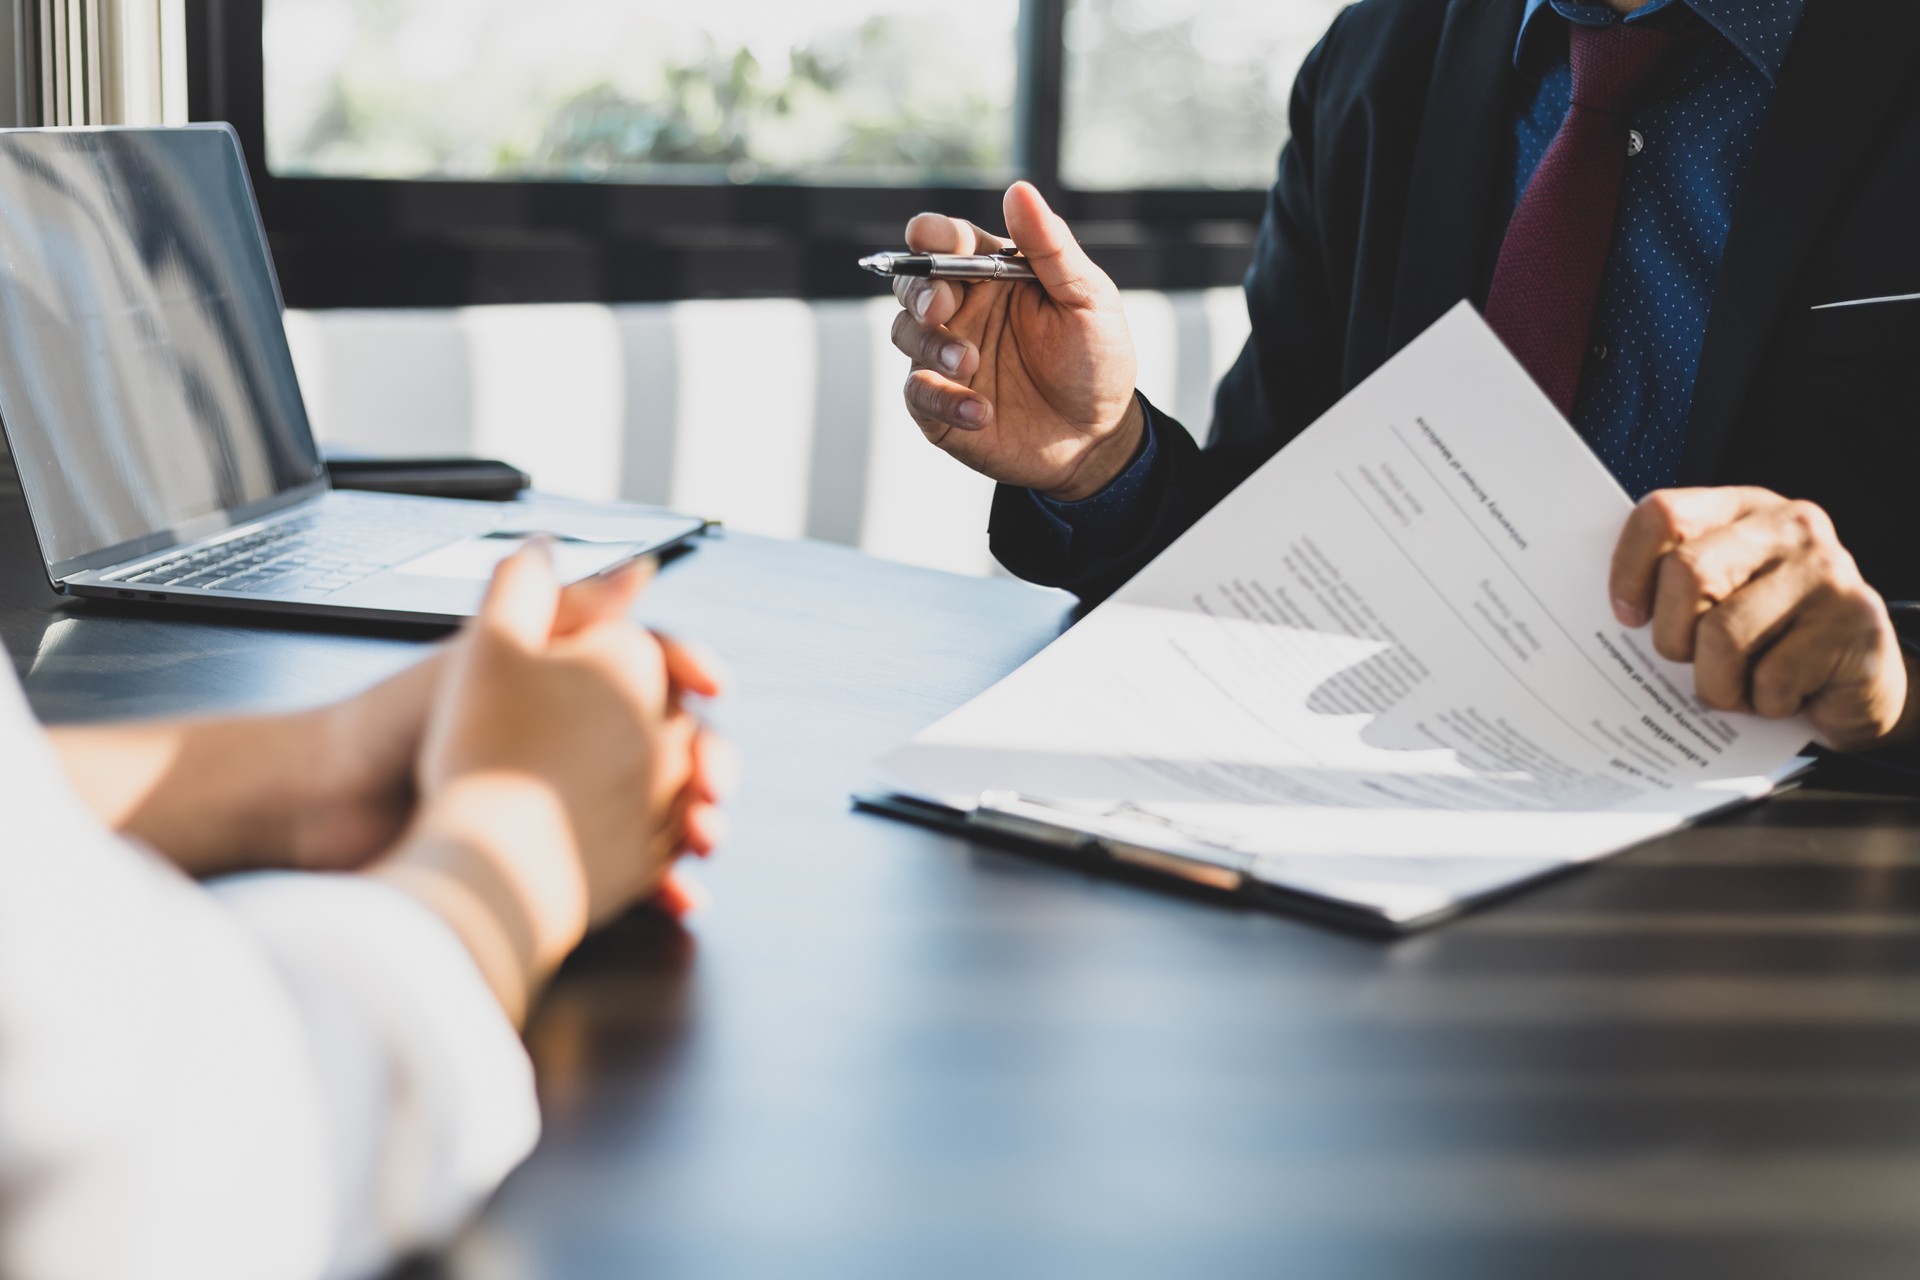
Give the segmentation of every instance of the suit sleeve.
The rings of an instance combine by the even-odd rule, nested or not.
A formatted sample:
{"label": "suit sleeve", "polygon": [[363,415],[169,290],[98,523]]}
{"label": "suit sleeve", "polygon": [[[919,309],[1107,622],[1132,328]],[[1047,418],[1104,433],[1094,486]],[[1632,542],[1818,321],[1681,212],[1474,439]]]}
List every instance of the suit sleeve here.
{"label": "suit sleeve", "polygon": [[1007,569],[1028,581],[1067,589],[1092,602],[1112,593],[1313,420],[1339,394],[1340,332],[1318,226],[1315,173],[1320,140],[1316,135],[1315,105],[1320,74],[1341,25],[1339,18],[1305,61],[1294,88],[1290,110],[1292,136],[1282,152],[1277,181],[1271,190],[1245,283],[1251,329],[1248,342],[1218,388],[1212,427],[1204,449],[1173,418],[1157,414],[1154,433],[1159,455],[1153,482],[1138,487],[1143,509],[1126,522],[1134,535],[1120,546],[1062,538],[1028,490],[1003,485],[996,491],[990,522],[991,550]]}

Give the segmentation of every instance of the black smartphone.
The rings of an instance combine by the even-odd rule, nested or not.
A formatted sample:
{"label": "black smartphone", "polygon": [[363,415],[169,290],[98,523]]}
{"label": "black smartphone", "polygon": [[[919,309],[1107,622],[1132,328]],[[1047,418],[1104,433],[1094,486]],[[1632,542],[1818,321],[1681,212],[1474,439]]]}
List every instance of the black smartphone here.
{"label": "black smartphone", "polygon": [[475,458],[438,457],[430,458],[377,458],[329,459],[326,464],[333,488],[481,500],[509,501],[530,487],[532,478],[519,469],[501,461]]}

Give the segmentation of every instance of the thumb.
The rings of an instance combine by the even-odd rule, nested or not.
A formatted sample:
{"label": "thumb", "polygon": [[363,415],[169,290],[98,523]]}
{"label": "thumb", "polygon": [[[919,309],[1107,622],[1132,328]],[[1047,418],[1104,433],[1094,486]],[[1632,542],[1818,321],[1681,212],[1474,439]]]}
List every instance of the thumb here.
{"label": "thumb", "polygon": [[560,602],[560,591],[554,576],[551,554],[545,542],[536,540],[526,545],[497,566],[476,622],[479,629],[532,651],[544,648],[551,638]]}
{"label": "thumb", "polygon": [[1069,308],[1087,310],[1107,309],[1113,305],[1117,293],[1110,279],[1091,260],[1069,230],[1066,222],[1053,212],[1037,189],[1030,183],[1021,180],[1008,189],[1002,206],[1010,237],[1031,266],[1052,301]]}
{"label": "thumb", "polygon": [[657,571],[658,563],[653,557],[645,557],[570,584],[561,590],[557,613],[551,632],[557,637],[575,634],[601,622],[626,617]]}

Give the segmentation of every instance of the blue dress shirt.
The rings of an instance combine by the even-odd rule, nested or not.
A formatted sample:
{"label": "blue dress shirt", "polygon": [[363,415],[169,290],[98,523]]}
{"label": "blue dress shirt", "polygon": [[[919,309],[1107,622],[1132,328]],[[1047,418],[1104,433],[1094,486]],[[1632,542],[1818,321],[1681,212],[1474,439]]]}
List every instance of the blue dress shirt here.
{"label": "blue dress shirt", "polygon": [[[1636,498],[1676,480],[1707,319],[1737,197],[1778,73],[1806,0],[1683,0],[1711,32],[1629,121],[1641,147],[1631,155],[1573,422],[1621,484]],[[1623,20],[1604,5],[1558,0],[1529,0],[1514,60],[1518,72],[1535,86],[1516,118],[1510,197],[1516,206],[1570,107],[1571,81],[1563,25],[1546,12],[1583,25],[1606,25]],[[1629,24],[1649,20],[1682,0],[1654,0],[1624,19]]]}
{"label": "blue dress shirt", "polygon": [[[1509,199],[1516,206],[1570,107],[1571,89],[1564,23],[1595,25],[1654,20],[1662,11],[1683,3],[1709,30],[1629,121],[1638,145],[1631,158],[1572,421],[1626,490],[1636,497],[1674,482],[1685,442],[1686,425],[1708,314],[1738,194],[1778,75],[1807,0],[1653,0],[1623,19],[1604,4],[1562,0],[1527,0],[1513,62],[1523,85],[1514,114]],[[1077,504],[1034,496],[1057,534],[1092,551],[1131,544],[1148,515],[1144,498],[1156,490],[1159,453],[1150,437],[1132,464],[1106,491]],[[1179,430],[1148,410],[1148,431]]]}

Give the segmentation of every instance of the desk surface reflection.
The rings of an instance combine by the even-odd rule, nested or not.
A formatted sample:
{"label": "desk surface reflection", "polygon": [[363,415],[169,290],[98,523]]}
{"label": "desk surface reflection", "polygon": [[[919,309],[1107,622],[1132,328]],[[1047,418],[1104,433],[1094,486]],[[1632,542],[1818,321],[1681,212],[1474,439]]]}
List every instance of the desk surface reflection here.
{"label": "desk surface reflection", "polygon": [[[549,1116],[544,1143],[450,1255],[416,1271],[470,1277],[1017,1275],[1586,1276],[1910,1275],[1920,1259],[1920,802],[1812,787],[1729,821],[1669,838],[1425,936],[1389,944],[1082,875],[848,811],[847,793],[874,782],[873,756],[997,678],[1059,631],[1069,602],[1054,593],[888,565],[838,548],[734,536],[704,546],[655,584],[648,620],[709,643],[735,677],[720,719],[749,767],[728,849],[701,871],[718,904],[688,935],[636,916],[587,945],[556,982],[529,1029]],[[430,636],[65,607],[43,585],[16,499],[0,503],[0,629],[39,713],[52,720],[305,704],[354,690],[417,657]]]}

